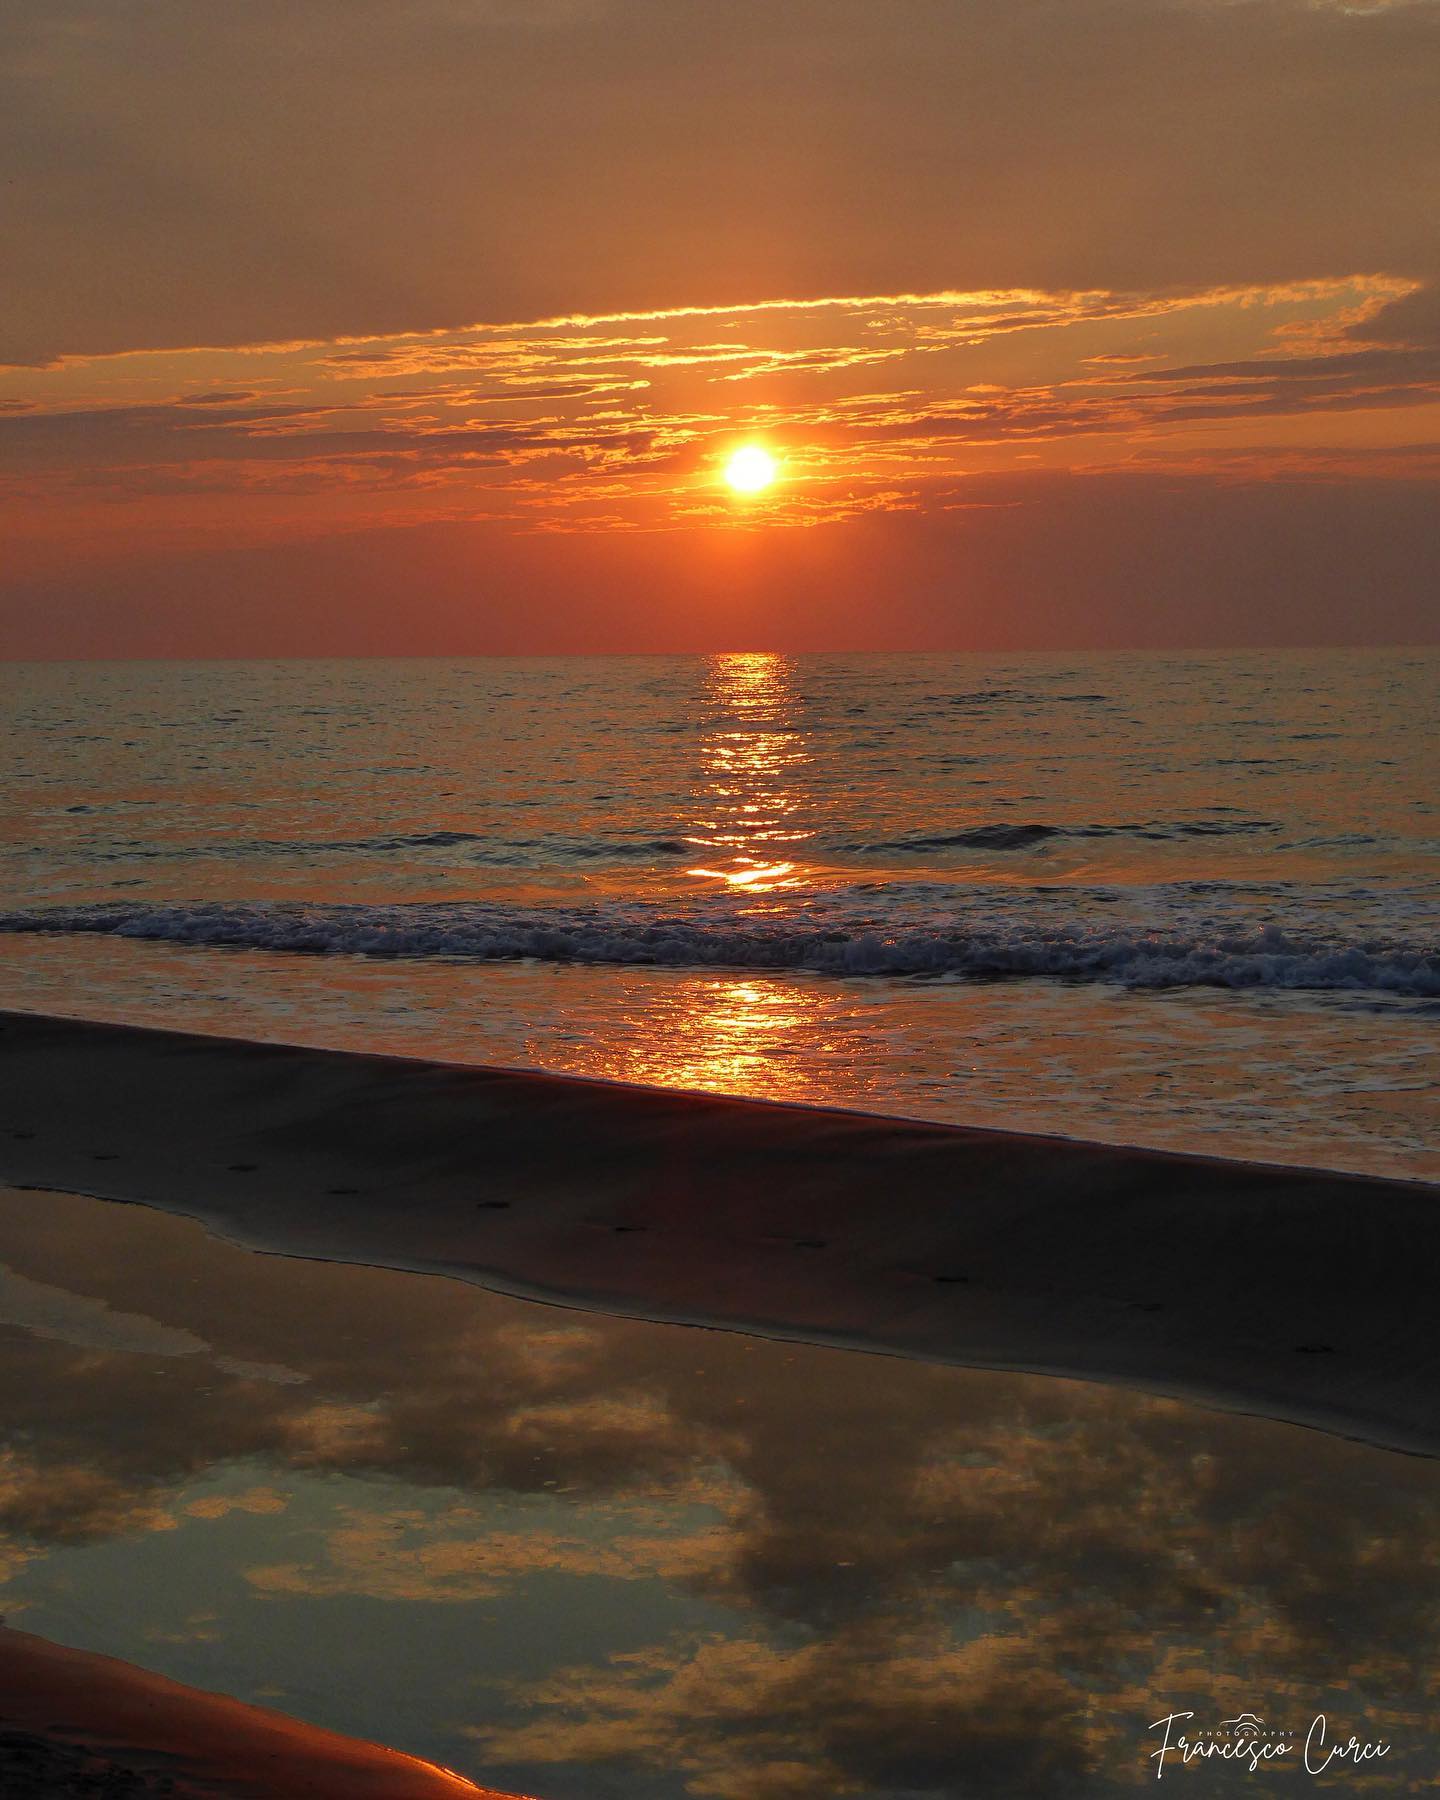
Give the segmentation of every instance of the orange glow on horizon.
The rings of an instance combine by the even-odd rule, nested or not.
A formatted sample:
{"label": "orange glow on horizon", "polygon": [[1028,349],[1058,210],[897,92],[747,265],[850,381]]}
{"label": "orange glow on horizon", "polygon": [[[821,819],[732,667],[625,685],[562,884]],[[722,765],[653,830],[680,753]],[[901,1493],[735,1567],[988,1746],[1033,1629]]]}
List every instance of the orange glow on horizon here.
{"label": "orange glow on horizon", "polygon": [[[1425,485],[1440,467],[1440,394],[1417,353],[1384,349],[1391,309],[1423,291],[1402,277],[1355,274],[1307,284],[1149,292],[1019,289],[661,311],[645,319],[476,325],[446,332],[173,350],[6,369],[0,392],[0,529],[6,548],[0,591],[17,656],[419,654],[715,648],[736,630],[757,631],[786,648],[1039,647],[1073,628],[1123,642],[1137,546],[1151,541],[1188,573],[1154,628],[1183,637],[1186,607],[1241,639],[1253,628],[1246,599],[1221,624],[1192,552],[1210,542],[1183,495],[1216,495],[1239,530],[1273,533],[1311,572],[1274,592],[1261,558],[1241,586],[1282,632],[1301,642],[1313,628],[1312,579],[1334,585],[1325,630],[1358,629],[1344,576],[1309,517],[1323,481],[1348,521],[1335,537],[1353,568],[1394,546],[1400,579],[1385,635],[1424,638]],[[196,587],[236,583],[252,549],[274,570],[259,602],[195,606]],[[513,606],[474,607],[469,590],[478,564]],[[1096,592],[1066,619],[1047,596],[1079,579]],[[756,865],[775,865],[796,847],[750,834]],[[738,765],[746,744],[716,728],[714,760]],[[941,595],[935,574],[950,558],[966,583]],[[697,865],[727,870],[735,845],[696,854]],[[750,750],[784,759],[762,727]],[[1019,531],[1019,506],[1033,507],[1037,532]]]}

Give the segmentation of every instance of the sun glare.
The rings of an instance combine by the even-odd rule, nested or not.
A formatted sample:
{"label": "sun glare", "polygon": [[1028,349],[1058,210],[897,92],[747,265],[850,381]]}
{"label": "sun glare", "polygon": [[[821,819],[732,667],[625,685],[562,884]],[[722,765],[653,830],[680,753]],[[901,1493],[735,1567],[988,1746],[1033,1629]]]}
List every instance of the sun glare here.
{"label": "sun glare", "polygon": [[757,445],[749,445],[738,450],[732,455],[725,467],[725,479],[737,493],[746,494],[758,493],[768,487],[775,481],[779,465],[769,452]]}

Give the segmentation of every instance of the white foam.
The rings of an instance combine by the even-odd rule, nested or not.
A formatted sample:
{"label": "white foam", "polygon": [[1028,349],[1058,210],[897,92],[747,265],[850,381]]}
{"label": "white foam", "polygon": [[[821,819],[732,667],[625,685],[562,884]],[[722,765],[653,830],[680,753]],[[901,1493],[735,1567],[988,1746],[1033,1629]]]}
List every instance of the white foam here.
{"label": "white foam", "polygon": [[255,902],[230,904],[108,904],[0,913],[0,931],[103,934],[205,946],[398,958],[528,959],[597,964],[792,970],[839,976],[928,975],[1049,978],[1147,988],[1190,987],[1371,992],[1423,998],[1440,997],[1440,950],[1398,943],[1337,941],[1268,924],[1248,927],[1224,920],[1149,930],[1135,924],[992,919],[972,924],[934,920],[895,928],[846,926],[819,917],[768,921],[737,916],[669,917],[634,909],[516,913],[481,903],[322,906]]}

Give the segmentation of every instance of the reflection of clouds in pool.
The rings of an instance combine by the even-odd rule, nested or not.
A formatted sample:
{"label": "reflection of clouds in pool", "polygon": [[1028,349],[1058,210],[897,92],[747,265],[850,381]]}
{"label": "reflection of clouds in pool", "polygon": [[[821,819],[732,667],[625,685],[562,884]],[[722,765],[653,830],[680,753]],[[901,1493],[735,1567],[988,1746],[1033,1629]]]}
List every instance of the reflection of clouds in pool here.
{"label": "reflection of clouds in pool", "polygon": [[[236,1670],[259,1655],[247,1607],[279,1608],[321,1659],[305,1692],[331,1723],[322,1658],[360,1658],[394,1686],[399,1633],[414,1664],[397,1727],[438,1754],[458,1720],[480,1769],[527,1790],[596,1769],[634,1773],[661,1793],[814,1800],[845,1792],[949,1794],[960,1775],[984,1792],[1085,1795],[1130,1783],[1152,1700],[1198,1702],[1219,1718],[1273,1694],[1383,1721],[1421,1703],[1411,1648],[1434,1632],[1440,1519],[1431,1464],[1111,1388],[954,1369],[540,1309],[440,1279],[250,1255],[172,1217],[58,1196],[0,1214],[5,1257],[29,1279],[207,1338],[214,1355],[78,1347],[16,1331],[0,1335],[7,1430],[17,1446],[0,1475],[11,1593],[39,1628],[70,1548],[132,1540],[183,1588],[187,1534],[203,1533],[210,1623],[183,1639],[194,1597],[147,1594],[145,1616],[105,1618],[139,1661],[224,1652]],[[227,1371],[215,1358],[303,1371],[306,1384],[279,1385]],[[353,1607],[379,1603],[392,1625],[357,1640]]]}
{"label": "reflection of clouds in pool", "polygon": [[309,1596],[360,1595],[379,1599],[445,1603],[490,1598],[529,1576],[545,1571],[618,1580],[700,1581],[724,1565],[734,1552],[733,1530],[713,1524],[692,1530],[665,1529],[671,1522],[662,1515],[617,1505],[606,1507],[605,1528],[615,1534],[599,1542],[581,1532],[544,1529],[497,1530],[487,1513],[461,1505],[447,1509],[437,1520],[404,1508],[394,1512],[348,1509],[344,1521],[325,1534],[323,1554],[307,1564],[294,1562],[246,1568],[245,1579],[262,1593]]}

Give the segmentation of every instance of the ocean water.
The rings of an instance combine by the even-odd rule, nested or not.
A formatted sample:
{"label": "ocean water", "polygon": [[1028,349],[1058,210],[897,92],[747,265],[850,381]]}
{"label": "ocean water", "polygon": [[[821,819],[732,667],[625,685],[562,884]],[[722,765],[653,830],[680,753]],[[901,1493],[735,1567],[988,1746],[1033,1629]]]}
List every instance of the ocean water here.
{"label": "ocean water", "polygon": [[664,658],[11,666],[0,672],[6,778],[0,815],[0,1004],[568,1071],[1389,1173],[1440,1174],[1435,1115],[1440,1014],[1440,750],[1435,729],[1436,652],[993,657],[736,655]]}

